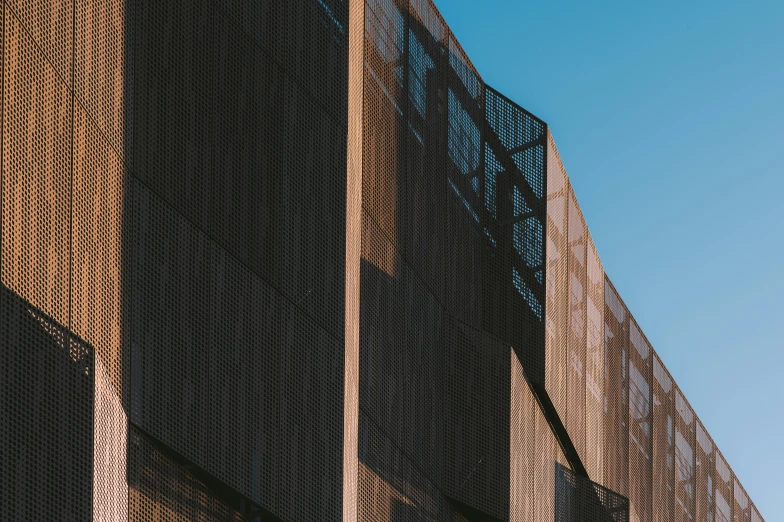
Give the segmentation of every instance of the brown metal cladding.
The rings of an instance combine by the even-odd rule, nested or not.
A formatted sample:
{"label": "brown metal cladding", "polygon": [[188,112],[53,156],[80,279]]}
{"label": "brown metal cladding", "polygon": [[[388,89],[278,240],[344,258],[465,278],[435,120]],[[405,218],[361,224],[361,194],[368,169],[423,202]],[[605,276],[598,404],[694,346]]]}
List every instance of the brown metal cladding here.
{"label": "brown metal cladding", "polygon": [[715,457],[713,441],[705,430],[700,421],[696,418],[696,450],[697,452],[695,461],[696,481],[695,495],[696,505],[695,513],[697,522],[711,522],[714,520],[715,508],[715,497],[714,486],[715,478],[714,465]]}
{"label": "brown metal cladding", "polygon": [[694,520],[696,515],[696,445],[696,418],[692,409],[676,385],[674,392],[675,402],[675,411],[674,415],[675,425],[674,441],[675,449],[675,470],[674,474],[675,488],[674,520],[678,521],[687,522]]}
{"label": "brown metal cladding", "polygon": [[567,408],[567,324],[569,296],[568,275],[567,225],[568,213],[568,194],[569,186],[565,172],[552,135],[548,131],[547,168],[547,205],[546,248],[547,254],[546,293],[546,389],[556,409],[565,419]]}
{"label": "brown metal cladding", "polygon": [[629,442],[628,431],[630,412],[628,405],[629,399],[629,316],[628,311],[609,280],[605,277],[605,310],[604,314],[605,326],[605,389],[604,447],[603,451],[605,472],[604,477],[606,486],[628,496],[629,466]]}
{"label": "brown metal cladding", "polygon": [[567,320],[567,393],[566,428],[581,458],[586,459],[585,421],[586,413],[586,349],[587,345],[586,318],[587,265],[586,258],[586,228],[582,215],[571,187],[569,187],[568,205],[567,236],[568,246],[569,308]]}
{"label": "brown metal cladding", "polygon": [[586,383],[585,402],[586,428],[585,465],[591,479],[604,485],[605,413],[605,356],[604,333],[604,273],[592,239],[586,228],[587,246],[586,310],[587,316],[587,334],[585,375]]}
{"label": "brown metal cladding", "polygon": [[[755,515],[751,502],[701,425],[672,378],[603,272],[553,142],[549,154],[557,163],[550,161],[548,167],[548,218],[547,241],[548,265],[547,300],[547,391],[561,418],[565,418],[570,437],[591,477],[629,497],[630,516],[632,521],[683,520],[745,520]],[[568,229],[568,281],[562,274],[560,255],[561,227]],[[603,356],[595,348],[595,323],[603,323]],[[569,291],[569,314],[565,321],[557,297]],[[559,370],[566,336],[566,386]],[[596,276],[605,281],[603,295],[597,295]],[[601,415],[597,415],[595,399],[599,394],[602,389]],[[567,197],[569,209],[567,219],[562,217],[564,204],[562,197]],[[580,262],[584,255],[588,256],[586,273]],[[595,307],[594,300],[600,303],[601,314]]]}
{"label": "brown metal cladding", "polygon": [[0,418],[0,520],[415,520],[759,522],[763,520],[606,276],[548,125],[485,84],[431,0],[83,0],[7,0],[2,3],[2,163],[0,191]]}
{"label": "brown metal cladding", "polygon": [[652,499],[653,513],[652,521],[659,522],[674,520],[674,479],[675,475],[674,462],[674,421],[675,407],[673,381],[656,354],[652,353],[653,364],[652,395],[653,431],[652,429],[653,451]]}

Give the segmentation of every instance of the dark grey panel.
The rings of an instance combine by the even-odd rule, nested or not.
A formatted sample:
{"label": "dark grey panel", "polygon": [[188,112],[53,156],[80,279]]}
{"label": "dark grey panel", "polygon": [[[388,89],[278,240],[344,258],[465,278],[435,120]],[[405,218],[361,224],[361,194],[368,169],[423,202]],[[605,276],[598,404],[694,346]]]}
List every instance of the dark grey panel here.
{"label": "dark grey panel", "polygon": [[301,0],[285,2],[285,59],[287,68],[293,79],[315,99],[321,110],[325,111],[343,127],[347,123],[347,66],[348,0]]}
{"label": "dark grey panel", "polygon": [[216,106],[213,123],[211,195],[212,213],[211,236],[256,273],[276,288],[281,288],[282,255],[281,250],[284,236],[294,233],[284,227],[281,193],[286,173],[284,166],[284,111],[283,72],[240,28],[219,9],[214,19],[216,27],[216,67],[212,89]]}
{"label": "dark grey panel", "polygon": [[92,503],[94,351],[92,347],[70,334],[68,329],[4,285],[0,289],[0,374],[0,463],[0,520],[90,520]]}
{"label": "dark grey panel", "polygon": [[280,463],[279,504],[282,518],[286,520],[306,521],[311,520],[339,520],[342,512],[343,365],[343,346],[316,324],[304,312],[287,302],[281,312],[282,337],[279,374],[280,426]]}
{"label": "dark grey panel", "polygon": [[211,0],[139,0],[134,7],[134,113],[133,117],[134,157],[132,162],[134,173],[153,191],[189,220],[205,230],[209,221],[210,195],[209,171],[212,151],[210,131],[213,106],[211,77],[215,74],[214,9]]}
{"label": "dark grey panel", "polygon": [[279,407],[280,397],[280,350],[282,335],[282,298],[258,277],[220,248],[213,246],[211,275],[212,292],[210,303],[211,340],[210,345],[210,388],[208,468],[217,478],[270,511],[277,512],[279,465],[281,450],[290,443],[285,432],[281,432]]}
{"label": "dark grey panel", "polygon": [[140,183],[134,180],[133,189],[134,219],[134,248],[132,260],[133,299],[131,421],[199,465],[206,467],[208,378],[210,249],[206,236]]}
{"label": "dark grey panel", "polygon": [[281,289],[285,296],[313,318],[335,337],[342,340],[345,284],[346,134],[344,129],[314,105],[312,97],[287,79],[285,86],[285,116],[284,133],[285,171],[278,195],[281,207]]}

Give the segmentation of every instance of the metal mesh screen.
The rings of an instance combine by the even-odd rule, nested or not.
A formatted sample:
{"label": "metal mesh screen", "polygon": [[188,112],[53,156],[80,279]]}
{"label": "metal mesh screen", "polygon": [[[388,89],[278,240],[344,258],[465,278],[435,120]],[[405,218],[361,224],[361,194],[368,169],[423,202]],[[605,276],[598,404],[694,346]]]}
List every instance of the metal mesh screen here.
{"label": "metal mesh screen", "polygon": [[567,232],[569,184],[552,135],[548,131],[547,168],[547,235],[546,248],[547,252],[546,299],[546,390],[557,411],[565,418],[567,407],[567,322],[569,303]]}
{"label": "metal mesh screen", "polygon": [[2,3],[2,169],[0,173],[0,299],[1,392],[0,519],[225,520],[566,520],[758,522],[759,514],[605,275],[552,136],[543,122],[485,84],[431,0],[172,0],[104,1],[8,0]]}
{"label": "metal mesh screen", "polygon": [[[692,409],[603,271],[551,136],[548,152],[547,247],[547,286],[546,389],[558,414],[565,422],[569,436],[589,475],[629,498],[630,518],[634,521],[705,520],[746,520],[757,515],[746,493],[698,420]],[[568,244],[568,258],[562,255]]]}
{"label": "metal mesh screen", "polygon": [[573,472],[560,464],[556,464],[556,509],[555,518],[556,522],[577,520],[595,522],[625,522],[629,520],[628,501],[627,499]]}
{"label": "metal mesh screen", "polygon": [[[397,516],[450,519],[457,512],[471,520],[481,517],[503,520],[509,517],[509,346],[513,346],[532,377],[543,383],[544,285],[545,125],[498,93],[486,87],[431,1],[369,0],[365,2],[363,134],[362,255],[360,286],[360,403],[359,511],[363,520]],[[529,450],[535,460],[536,425],[531,415]],[[543,457],[551,486],[554,456]],[[414,479],[419,496],[399,485]],[[540,423],[541,437],[548,432],[550,445],[556,443],[546,424]]]}

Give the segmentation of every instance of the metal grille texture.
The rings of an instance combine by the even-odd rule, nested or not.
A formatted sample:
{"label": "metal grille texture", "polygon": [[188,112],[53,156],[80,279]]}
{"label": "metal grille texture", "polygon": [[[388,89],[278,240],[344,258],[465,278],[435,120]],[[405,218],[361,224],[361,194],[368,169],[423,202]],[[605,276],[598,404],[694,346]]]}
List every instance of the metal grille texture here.
{"label": "metal grille texture", "polygon": [[346,237],[347,1],[117,0],[15,0],[2,2],[2,141],[0,273],[2,280],[0,387],[3,443],[0,456],[0,520],[335,520],[341,517],[343,495],[345,256]]}
{"label": "metal grille texture", "polygon": [[185,520],[310,521],[314,520],[563,521],[762,521],[758,512],[606,277],[547,125],[484,83],[431,0],[3,0],[0,28],[2,85],[0,207],[0,519],[134,521]]}
{"label": "metal grille texture", "polygon": [[551,133],[548,138],[546,255],[547,263],[546,324],[546,389],[590,477],[628,498],[629,519],[633,522],[762,520],[752,502],[713,442],[603,270]]}

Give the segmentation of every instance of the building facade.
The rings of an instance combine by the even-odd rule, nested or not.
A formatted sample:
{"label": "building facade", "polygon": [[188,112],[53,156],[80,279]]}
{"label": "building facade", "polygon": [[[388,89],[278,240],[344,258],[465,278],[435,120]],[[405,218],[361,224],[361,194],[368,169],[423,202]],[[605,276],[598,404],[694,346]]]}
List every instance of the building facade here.
{"label": "building facade", "polygon": [[0,520],[274,520],[637,521],[762,522],[759,513],[606,277],[547,125],[484,83],[430,0],[2,0],[2,135],[0,275]]}

